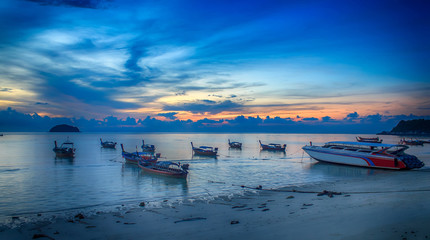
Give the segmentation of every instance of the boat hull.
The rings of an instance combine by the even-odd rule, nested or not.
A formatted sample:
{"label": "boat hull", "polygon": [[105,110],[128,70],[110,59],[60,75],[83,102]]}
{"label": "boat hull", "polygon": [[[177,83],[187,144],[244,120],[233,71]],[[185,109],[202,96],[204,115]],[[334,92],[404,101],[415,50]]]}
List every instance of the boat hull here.
{"label": "boat hull", "polygon": [[142,156],[137,156],[137,155],[133,153],[129,153],[123,152],[122,156],[126,161],[128,163],[134,164],[138,164],[139,161],[152,162],[157,162],[157,158],[146,157]]}
{"label": "boat hull", "polygon": [[216,156],[217,154],[217,152],[213,151],[202,151],[197,149],[193,149],[195,155],[208,156]]}
{"label": "boat hull", "polygon": [[302,148],[307,154],[316,160],[323,162],[333,163],[338,164],[356,166],[373,168],[388,169],[399,170],[404,169],[408,169],[406,165],[401,161],[393,157],[389,156],[378,156],[367,154],[359,154],[347,153],[339,151],[335,151],[323,150],[321,148],[309,146],[306,146]]}
{"label": "boat hull", "polygon": [[145,166],[139,163],[138,164],[138,165],[142,170],[146,172],[151,173],[167,176],[181,178],[185,178],[187,177],[187,173],[178,172],[178,173],[164,171],[152,168],[151,165]]}
{"label": "boat hull", "polygon": [[116,148],[116,144],[102,144],[101,146],[104,148],[109,148],[113,149]]}
{"label": "boat hull", "polygon": [[261,146],[262,151],[263,150],[272,151],[285,151],[286,148],[285,147],[281,148],[274,148],[265,146]]}

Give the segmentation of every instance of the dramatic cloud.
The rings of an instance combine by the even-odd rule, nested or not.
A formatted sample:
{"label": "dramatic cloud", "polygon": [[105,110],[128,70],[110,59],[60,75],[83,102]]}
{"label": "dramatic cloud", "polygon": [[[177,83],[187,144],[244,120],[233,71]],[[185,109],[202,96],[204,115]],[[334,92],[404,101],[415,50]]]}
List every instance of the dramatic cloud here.
{"label": "dramatic cloud", "polygon": [[349,121],[357,119],[359,116],[360,115],[356,112],[352,113],[350,113],[343,119],[345,120],[349,120]]}
{"label": "dramatic cloud", "polygon": [[302,118],[303,121],[318,121],[318,118],[312,117],[308,118]]}
{"label": "dramatic cloud", "polygon": [[[430,40],[428,2],[422,1],[411,3],[400,1],[365,1],[359,4],[338,0],[328,1],[216,1],[212,2],[189,0],[180,1],[44,0],[10,1],[0,4],[0,107],[18,109],[25,113],[102,119],[113,115],[123,119],[145,115],[155,117],[160,111],[180,114],[163,116],[172,120],[233,117],[242,115],[279,116],[283,119],[296,116],[306,119],[317,118],[332,125],[334,121],[369,122],[378,121],[378,116],[366,119],[361,116],[385,115],[430,115],[429,77],[428,64],[430,60],[428,44]],[[151,117],[146,123],[155,122]]]}
{"label": "dramatic cloud", "polygon": [[163,107],[163,110],[168,111],[188,111],[193,113],[206,114],[206,113],[215,114],[226,111],[240,111],[243,107],[243,105],[239,103],[234,102],[230,100],[220,101],[219,102],[210,100],[201,100],[194,102],[190,103],[186,103],[175,105],[167,105]]}
{"label": "dramatic cloud", "polygon": [[178,118],[174,115],[178,114],[178,112],[169,112],[167,113],[158,113],[157,116],[162,116],[168,119],[174,120]]}

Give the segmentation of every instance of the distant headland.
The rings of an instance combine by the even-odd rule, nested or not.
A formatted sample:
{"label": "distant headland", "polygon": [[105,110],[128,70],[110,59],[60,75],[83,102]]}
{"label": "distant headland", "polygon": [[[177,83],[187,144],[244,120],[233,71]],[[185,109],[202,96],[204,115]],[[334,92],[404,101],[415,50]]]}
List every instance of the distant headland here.
{"label": "distant headland", "polygon": [[421,135],[419,136],[426,135],[430,135],[430,120],[420,119],[416,119],[414,120],[405,120],[407,121],[402,120],[390,131],[389,132],[385,131],[377,134],[379,135]]}
{"label": "distant headland", "polygon": [[60,124],[62,125],[57,125],[53,127],[48,131],[50,132],[80,132],[80,130],[76,127],[65,124]]}

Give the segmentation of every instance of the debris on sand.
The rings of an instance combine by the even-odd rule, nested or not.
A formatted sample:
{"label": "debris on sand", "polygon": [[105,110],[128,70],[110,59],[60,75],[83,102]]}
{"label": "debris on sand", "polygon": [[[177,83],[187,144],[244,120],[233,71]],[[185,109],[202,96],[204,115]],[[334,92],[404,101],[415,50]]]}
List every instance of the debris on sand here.
{"label": "debris on sand", "polygon": [[200,217],[196,217],[192,218],[187,218],[173,222],[176,223],[190,221],[202,220],[206,220],[206,218]]}
{"label": "debris on sand", "polygon": [[324,190],[323,191],[318,193],[317,196],[321,196],[326,195],[331,198],[334,196],[332,195],[341,195],[341,193],[339,192],[337,192]]}
{"label": "debris on sand", "polygon": [[47,235],[43,234],[34,234],[32,238],[33,239],[43,238],[47,238],[53,240],[55,239]]}
{"label": "debris on sand", "polygon": [[76,215],[75,214],[74,218],[83,219],[85,218],[83,214],[80,213]]}

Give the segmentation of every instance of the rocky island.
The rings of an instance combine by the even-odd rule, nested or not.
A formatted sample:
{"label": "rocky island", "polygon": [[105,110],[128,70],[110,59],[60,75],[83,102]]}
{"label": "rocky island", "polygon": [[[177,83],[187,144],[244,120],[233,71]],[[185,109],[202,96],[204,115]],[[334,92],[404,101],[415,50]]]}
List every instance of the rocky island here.
{"label": "rocky island", "polygon": [[422,119],[417,119],[413,120],[402,120],[390,131],[384,131],[380,133],[377,134],[379,135],[416,135],[423,136],[430,135],[430,120]]}
{"label": "rocky island", "polygon": [[57,125],[53,127],[48,131],[50,132],[80,132],[80,130],[76,127],[65,124],[60,124],[62,125]]}

